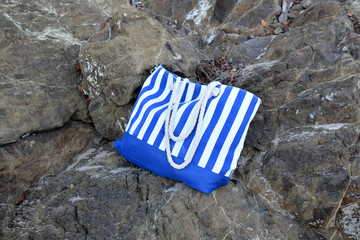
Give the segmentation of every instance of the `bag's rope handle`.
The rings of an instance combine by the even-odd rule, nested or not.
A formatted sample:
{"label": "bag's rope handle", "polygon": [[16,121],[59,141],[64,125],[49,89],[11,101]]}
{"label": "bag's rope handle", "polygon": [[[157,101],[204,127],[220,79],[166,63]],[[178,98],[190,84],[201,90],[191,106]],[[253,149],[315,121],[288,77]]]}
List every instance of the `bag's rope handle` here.
{"label": "bag's rope handle", "polygon": [[[181,87],[179,91],[177,99],[176,98],[179,86],[182,78],[178,77],[175,82],[167,111],[165,126],[165,130],[166,152],[168,161],[170,165],[176,169],[181,169],[185,168],[189,164],[190,164],[198,146],[200,140],[199,138],[206,106],[208,100],[211,96],[215,96],[219,95],[220,89],[216,87],[222,83],[215,81],[208,84],[206,91],[203,93],[195,107],[195,116],[192,120],[190,126],[186,132],[181,136],[175,136],[173,132],[176,116],[180,102],[182,96],[185,89],[186,84],[190,82],[187,78],[182,81]],[[198,124],[196,128],[196,131],[192,148],[189,156],[184,162],[180,164],[176,164],[173,160],[171,155],[170,142],[170,138],[174,141],[181,141],[187,138],[191,133],[194,129],[197,121],[198,118]],[[172,110],[174,104],[174,108],[172,112]]]}

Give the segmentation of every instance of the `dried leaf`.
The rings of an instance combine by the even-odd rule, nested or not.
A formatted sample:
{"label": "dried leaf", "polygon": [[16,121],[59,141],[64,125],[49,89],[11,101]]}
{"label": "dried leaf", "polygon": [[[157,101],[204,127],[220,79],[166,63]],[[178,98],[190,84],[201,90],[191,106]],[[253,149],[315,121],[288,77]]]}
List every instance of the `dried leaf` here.
{"label": "dried leaf", "polygon": [[83,94],[81,95],[85,95],[83,88],[81,85],[78,85],[78,90]]}
{"label": "dried leaf", "polygon": [[253,156],[253,151],[251,150],[247,153],[246,158],[248,158]]}
{"label": "dried leaf", "polygon": [[15,205],[19,205],[26,199],[26,195],[27,193],[30,189],[29,188],[25,190],[22,195],[18,196],[15,201]]}
{"label": "dried leaf", "polygon": [[261,23],[261,25],[265,27],[267,24],[262,18]]}
{"label": "dried leaf", "polygon": [[25,194],[21,194],[23,195],[18,196],[15,201],[15,205],[19,205],[26,199],[26,195]]}

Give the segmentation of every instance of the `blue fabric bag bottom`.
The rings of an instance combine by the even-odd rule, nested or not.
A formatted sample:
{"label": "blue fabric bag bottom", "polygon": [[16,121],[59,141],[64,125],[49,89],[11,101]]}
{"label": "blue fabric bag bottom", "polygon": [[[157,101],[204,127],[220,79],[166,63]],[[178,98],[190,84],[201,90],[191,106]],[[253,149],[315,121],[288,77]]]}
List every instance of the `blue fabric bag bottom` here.
{"label": "blue fabric bag bottom", "polygon": [[205,85],[192,82],[175,75],[159,65],[145,81],[126,125],[123,137],[114,143],[115,147],[122,156],[129,161],[158,175],[180,181],[193,188],[205,193],[209,193],[219,187],[228,183],[233,172],[236,168],[250,123],[262,101],[253,94],[242,89],[225,85],[215,81]]}
{"label": "blue fabric bag bottom", "polygon": [[[178,170],[172,167],[167,160],[166,153],[153,146],[150,145],[125,132],[123,137],[114,143],[114,145],[118,152],[127,160],[138,166],[146,169],[158,175],[176,180],[182,181],[187,185],[202,192],[207,193],[211,192],[220,186],[228,184],[230,178],[213,173],[203,168],[191,163],[185,169]],[[174,161],[179,162],[184,161],[173,156]]]}

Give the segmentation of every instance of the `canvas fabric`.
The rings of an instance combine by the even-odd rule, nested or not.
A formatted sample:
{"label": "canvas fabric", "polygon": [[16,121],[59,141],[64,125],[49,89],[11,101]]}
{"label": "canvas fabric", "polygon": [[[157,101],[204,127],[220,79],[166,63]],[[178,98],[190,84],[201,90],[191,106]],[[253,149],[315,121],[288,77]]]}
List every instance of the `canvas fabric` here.
{"label": "canvas fabric", "polygon": [[[199,132],[199,141],[195,143],[194,139],[197,126],[193,129],[189,129],[193,120],[199,121],[199,110],[196,106],[202,101],[208,86],[186,81],[167,70],[160,64],[145,81],[134,107],[122,138],[115,142],[114,145],[121,155],[129,161],[158,175],[181,181],[190,186],[205,193],[209,193],[220,186],[226,185],[237,166],[237,162],[241,153],[250,123],[258,109],[261,101],[257,96],[245,90],[225,85],[219,85],[217,95],[208,97]],[[165,128],[167,112],[170,107],[172,112],[175,104],[169,105],[173,93],[179,102],[172,131],[175,136],[180,136],[187,131],[193,131],[186,139],[179,141],[170,140],[171,157],[176,164],[181,164],[189,157],[191,147],[196,143],[196,149],[190,163],[182,169],[176,169],[170,165],[166,152],[166,137]],[[181,84],[185,84],[183,93],[178,97],[179,89],[173,89],[177,79]]]}

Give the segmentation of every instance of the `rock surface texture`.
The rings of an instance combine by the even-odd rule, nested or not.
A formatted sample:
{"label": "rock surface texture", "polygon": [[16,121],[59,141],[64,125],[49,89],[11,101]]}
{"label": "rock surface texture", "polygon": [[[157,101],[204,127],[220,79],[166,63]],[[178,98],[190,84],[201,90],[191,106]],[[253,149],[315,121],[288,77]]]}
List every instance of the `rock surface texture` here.
{"label": "rock surface texture", "polygon": [[[195,67],[199,60],[196,48],[185,36],[176,35],[172,36],[161,24],[143,12],[129,5],[118,8],[118,13],[114,15],[110,21],[105,24],[104,28],[93,36],[88,43],[83,44],[80,53],[80,65],[84,75],[83,86],[87,92],[91,101],[89,108],[90,114],[98,131],[103,135],[113,140],[119,138],[123,133],[133,105],[140,90],[143,82],[146,77],[157,64],[162,64],[175,72],[179,72],[187,75],[195,71]],[[179,49],[184,50],[180,54]]]}
{"label": "rock surface texture", "polygon": [[[360,51],[359,20],[360,4],[356,1],[307,0],[295,1],[260,0],[256,1],[216,0],[186,1],[153,0],[135,1],[113,0],[36,1],[6,0],[0,3],[0,170],[0,239],[312,239],[360,239]],[[208,81],[208,77],[251,91],[261,98],[263,103],[250,127],[244,149],[230,183],[209,194],[202,194],[179,182],[154,175],[129,163],[116,152],[111,143],[122,136],[133,105],[145,79],[157,64],[161,64],[170,70],[194,81]]]}

